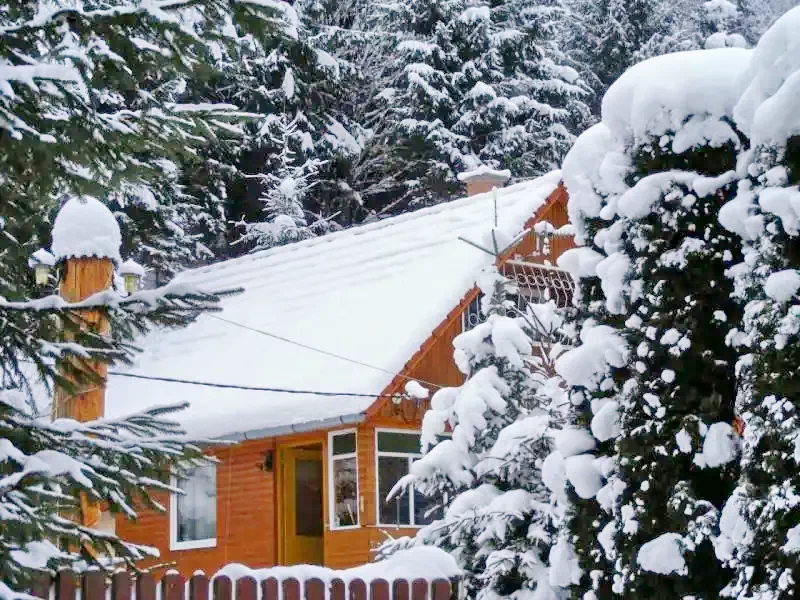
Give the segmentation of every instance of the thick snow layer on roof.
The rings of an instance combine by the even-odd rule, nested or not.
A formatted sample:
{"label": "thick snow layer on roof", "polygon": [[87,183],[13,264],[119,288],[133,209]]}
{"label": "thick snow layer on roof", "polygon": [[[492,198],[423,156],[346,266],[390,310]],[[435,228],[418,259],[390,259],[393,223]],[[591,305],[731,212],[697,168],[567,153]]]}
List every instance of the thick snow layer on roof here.
{"label": "thick snow layer on roof", "polygon": [[745,77],[747,87],[735,108],[734,115],[738,126],[751,137],[754,144],[769,143],[782,143],[791,136],[800,134],[800,113],[797,109],[797,99],[800,94],[800,18],[800,7],[796,7],[786,13],[771,26],[760,39]]}
{"label": "thick snow layer on roof", "polygon": [[[220,318],[242,324],[242,328],[207,314],[185,329],[156,332],[138,342],[145,349],[129,371],[145,375],[189,379],[250,386],[366,394],[370,397],[292,394],[215,388],[110,376],[105,409],[109,417],[120,416],[159,403],[189,401],[191,405],[181,419],[191,434],[206,436],[230,435],[314,426],[333,418],[351,421],[366,410],[472,286],[481,268],[490,260],[489,256],[457,238],[461,236],[478,242],[495,221],[492,194],[480,194],[385,220],[185,272],[177,279],[210,290],[244,287],[245,293],[224,300]],[[561,176],[557,171],[541,178],[498,190],[498,227],[510,235],[519,233],[528,219],[544,204]],[[268,333],[376,367],[362,366],[271,337]]]}
{"label": "thick snow layer on roof", "polygon": [[457,174],[458,181],[467,182],[479,179],[495,179],[499,181],[506,181],[511,177],[511,173],[509,169],[499,170],[493,169],[485,165],[482,165],[474,169]]}
{"label": "thick snow layer on roof", "polygon": [[57,260],[86,257],[110,258],[115,261],[120,261],[119,251],[121,243],[120,229],[112,213],[102,202],[91,196],[76,196],[69,199],[61,208],[55,219],[52,231],[52,252]]}
{"label": "thick snow layer on roof", "polygon": [[[669,132],[677,132],[690,124],[695,131],[693,137],[703,137],[718,142],[723,124],[719,119],[731,115],[744,87],[743,74],[748,66],[752,52],[738,47],[673,53],[652,58],[631,67],[609,88],[602,101],[602,120],[616,137],[640,143]],[[688,117],[693,117],[692,123],[687,124]]]}

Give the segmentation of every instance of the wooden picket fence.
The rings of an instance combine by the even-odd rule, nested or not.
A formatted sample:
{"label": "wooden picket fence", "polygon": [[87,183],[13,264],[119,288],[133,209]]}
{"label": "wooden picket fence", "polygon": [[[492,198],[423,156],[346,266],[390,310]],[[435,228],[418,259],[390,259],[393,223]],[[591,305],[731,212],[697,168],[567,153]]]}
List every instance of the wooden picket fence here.
{"label": "wooden picket fence", "polygon": [[366,581],[357,578],[347,582],[335,578],[328,584],[317,578],[301,580],[290,578],[279,580],[271,577],[259,582],[251,577],[244,577],[233,581],[227,576],[210,577],[199,572],[186,580],[178,573],[167,573],[158,583],[152,574],[133,575],[120,571],[111,576],[99,571],[90,571],[79,575],[69,570],[62,570],[53,578],[45,576],[36,581],[31,590],[32,595],[49,600],[114,600],[237,600],[455,600],[458,596],[458,580],[397,579],[391,582],[381,579]]}

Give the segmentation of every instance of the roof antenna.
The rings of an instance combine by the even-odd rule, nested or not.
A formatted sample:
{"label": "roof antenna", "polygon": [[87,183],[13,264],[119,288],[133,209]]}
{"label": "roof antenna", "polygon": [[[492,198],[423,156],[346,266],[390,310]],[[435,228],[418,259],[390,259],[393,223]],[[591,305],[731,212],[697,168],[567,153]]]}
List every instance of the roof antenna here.
{"label": "roof antenna", "polygon": [[514,246],[526,236],[531,231],[529,228],[524,230],[512,239],[505,243],[501,240],[497,240],[498,220],[498,189],[495,185],[492,190],[492,197],[494,213],[494,226],[491,231],[491,242],[492,248],[488,248],[478,243],[458,235],[458,239],[482,251],[492,257],[496,261],[500,260],[501,255],[505,250]]}

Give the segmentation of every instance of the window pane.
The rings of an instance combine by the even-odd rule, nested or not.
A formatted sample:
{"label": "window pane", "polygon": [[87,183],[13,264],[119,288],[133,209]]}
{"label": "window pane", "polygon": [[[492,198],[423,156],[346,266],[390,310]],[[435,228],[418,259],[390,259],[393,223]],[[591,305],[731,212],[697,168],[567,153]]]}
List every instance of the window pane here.
{"label": "window pane", "polygon": [[418,454],[421,452],[420,435],[413,433],[378,432],[378,450],[388,452],[398,452],[413,454]]}
{"label": "window pane", "polygon": [[410,524],[410,510],[408,493],[404,492],[387,502],[386,498],[389,492],[400,479],[408,473],[409,459],[402,457],[379,456],[378,463],[379,518],[381,524],[390,524],[405,525]]}
{"label": "window pane", "polygon": [[332,449],[333,455],[338,455],[355,453],[356,449],[356,436],[355,432],[339,435],[333,436]]}
{"label": "window pane", "polygon": [[358,525],[357,490],[357,466],[356,457],[333,460],[334,507],[334,527],[340,527]]}
{"label": "window pane", "polygon": [[214,465],[195,468],[187,478],[179,481],[177,486],[186,493],[176,496],[177,524],[177,541],[181,542],[211,539],[216,537],[216,469]]}
{"label": "window pane", "polygon": [[298,459],[295,463],[295,502],[296,506],[295,525],[295,534],[301,536],[321,536],[323,532],[322,497],[322,461]]}
{"label": "window pane", "polygon": [[442,517],[443,512],[441,506],[441,502],[434,498],[428,498],[415,490],[414,495],[414,525],[423,525],[428,524]]}

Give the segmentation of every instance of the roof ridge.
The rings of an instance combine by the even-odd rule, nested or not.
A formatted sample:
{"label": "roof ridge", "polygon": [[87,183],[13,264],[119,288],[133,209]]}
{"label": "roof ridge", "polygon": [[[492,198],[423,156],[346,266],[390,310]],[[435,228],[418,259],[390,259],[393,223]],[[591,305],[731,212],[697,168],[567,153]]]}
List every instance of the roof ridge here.
{"label": "roof ridge", "polygon": [[[492,192],[486,192],[469,196],[464,196],[428,207],[390,217],[373,222],[354,225],[345,229],[326,234],[321,236],[218,261],[205,265],[184,270],[179,273],[180,277],[213,273],[222,268],[228,268],[233,265],[241,263],[260,261],[284,253],[296,252],[323,244],[332,243],[340,239],[362,235],[377,230],[383,229],[438,214],[447,210],[451,210],[480,201]],[[503,195],[515,191],[522,187],[538,181],[544,182],[558,171],[552,171],[547,174],[517,182],[497,190]]]}

